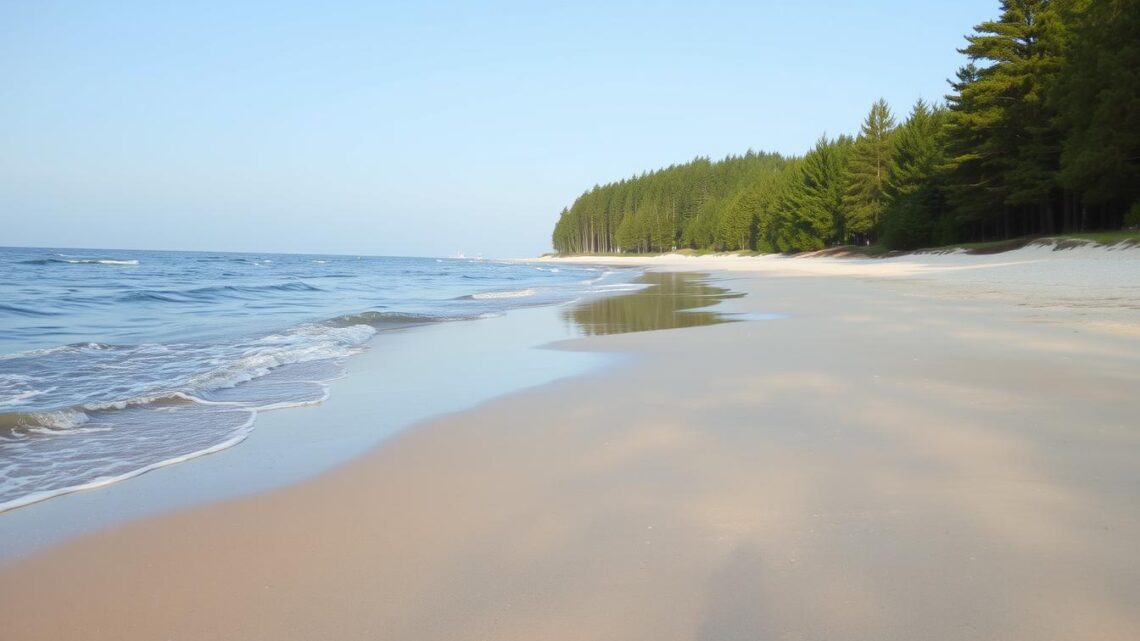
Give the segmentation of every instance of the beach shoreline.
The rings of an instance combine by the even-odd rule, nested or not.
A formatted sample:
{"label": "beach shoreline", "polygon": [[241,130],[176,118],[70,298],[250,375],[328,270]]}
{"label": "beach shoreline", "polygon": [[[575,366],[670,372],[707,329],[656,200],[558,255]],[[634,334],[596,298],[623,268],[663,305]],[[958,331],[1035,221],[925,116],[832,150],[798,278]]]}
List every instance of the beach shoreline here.
{"label": "beach shoreline", "polygon": [[[1140,619],[1131,606],[1140,590],[1140,508],[1135,389],[1140,382],[1140,255],[1084,249],[1064,254],[1029,249],[997,256],[934,256],[879,260],[807,258],[581,258],[580,262],[708,272],[712,283],[747,294],[720,306],[758,320],[558,341],[557,349],[619,357],[606,367],[494,398],[468,410],[427,420],[314,480],[254,496],[186,509],[86,536],[0,567],[0,614],[13,638],[467,639],[992,638],[1134,639]],[[366,417],[367,395],[352,400]]]}
{"label": "beach shoreline", "polygon": [[166,513],[257,494],[305,482],[350,461],[428,417],[456,412],[503,394],[550,380],[576,375],[604,365],[604,354],[559,354],[532,348],[570,336],[560,317],[560,305],[515,310],[498,317],[430,324],[383,332],[371,339],[366,350],[346,360],[346,373],[333,382],[321,403],[261,413],[255,427],[241,443],[102,487],[72,492],[0,513],[0,566],[42,549],[88,534]]}

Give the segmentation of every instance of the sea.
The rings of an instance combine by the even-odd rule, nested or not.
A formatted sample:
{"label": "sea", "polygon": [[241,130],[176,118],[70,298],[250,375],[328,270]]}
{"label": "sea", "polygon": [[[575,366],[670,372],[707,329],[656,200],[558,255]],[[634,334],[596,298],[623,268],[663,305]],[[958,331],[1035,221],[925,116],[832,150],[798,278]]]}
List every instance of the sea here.
{"label": "sea", "polygon": [[99,487],[237,445],[255,429],[258,413],[320,403],[335,391],[335,381],[344,375],[346,361],[394,331],[430,323],[454,322],[500,315],[520,307],[571,303],[585,296],[628,287],[630,276],[596,267],[468,259],[154,251],[0,248],[0,512],[71,492]]}

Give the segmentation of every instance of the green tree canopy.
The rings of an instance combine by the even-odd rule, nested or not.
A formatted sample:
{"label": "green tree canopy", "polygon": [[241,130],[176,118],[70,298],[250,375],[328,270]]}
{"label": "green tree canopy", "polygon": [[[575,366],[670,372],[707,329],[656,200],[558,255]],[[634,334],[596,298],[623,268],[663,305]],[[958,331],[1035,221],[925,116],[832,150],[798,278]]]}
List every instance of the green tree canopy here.
{"label": "green tree canopy", "polygon": [[882,99],[873,104],[862,125],[860,133],[851,150],[849,165],[849,180],[843,202],[846,212],[846,232],[856,241],[876,239],[879,225],[886,207],[886,196],[885,192],[888,163],[892,153],[890,139],[895,126],[895,120],[886,101]]}

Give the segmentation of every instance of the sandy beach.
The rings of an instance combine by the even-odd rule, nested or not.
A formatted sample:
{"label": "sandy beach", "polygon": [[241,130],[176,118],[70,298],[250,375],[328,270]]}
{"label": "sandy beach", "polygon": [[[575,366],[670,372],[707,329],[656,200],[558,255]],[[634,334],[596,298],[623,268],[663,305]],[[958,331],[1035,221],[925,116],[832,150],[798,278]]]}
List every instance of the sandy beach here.
{"label": "sandy beach", "polygon": [[[472,409],[427,420],[316,479],[249,497],[200,506],[86,535],[0,567],[0,637],[14,641],[170,639],[630,640],[857,639],[1133,640],[1140,637],[1140,399],[1140,249],[1032,247],[995,256],[935,255],[889,259],[678,257],[600,261],[708,273],[709,282],[745,295],[720,304],[742,322],[590,337],[557,343],[553,349],[619,355],[607,367],[496,398]],[[364,394],[354,397],[362,421],[375,414]],[[317,423],[327,408],[306,409]]]}

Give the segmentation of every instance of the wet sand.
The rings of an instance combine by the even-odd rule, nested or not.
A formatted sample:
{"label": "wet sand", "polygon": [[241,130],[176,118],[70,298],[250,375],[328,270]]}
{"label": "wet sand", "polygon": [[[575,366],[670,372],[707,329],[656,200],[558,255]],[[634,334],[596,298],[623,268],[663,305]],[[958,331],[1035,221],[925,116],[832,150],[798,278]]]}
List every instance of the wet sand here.
{"label": "wet sand", "polygon": [[[544,385],[421,424],[335,471],[294,487],[154,518],[85,537],[0,569],[0,637],[16,639],[884,639],[1136,639],[1140,630],[1140,465],[1140,349],[1137,260],[1130,258],[1076,260],[1073,256],[1022,254],[1013,257],[927,258],[916,262],[763,262],[761,267],[656,261],[660,268],[714,270],[712,284],[747,294],[720,307],[756,320],[656,331],[591,336],[558,344],[558,349],[622,354],[617,363],[596,373]],[[604,328],[604,318],[629,315],[596,307],[584,313]]]}

